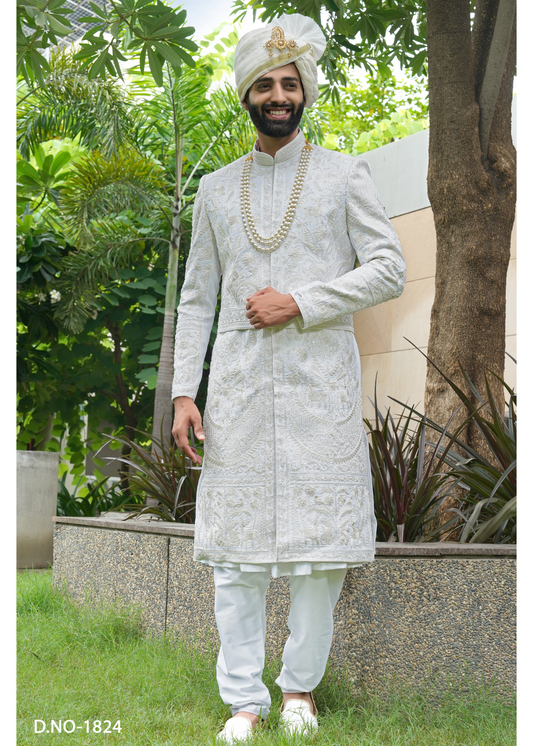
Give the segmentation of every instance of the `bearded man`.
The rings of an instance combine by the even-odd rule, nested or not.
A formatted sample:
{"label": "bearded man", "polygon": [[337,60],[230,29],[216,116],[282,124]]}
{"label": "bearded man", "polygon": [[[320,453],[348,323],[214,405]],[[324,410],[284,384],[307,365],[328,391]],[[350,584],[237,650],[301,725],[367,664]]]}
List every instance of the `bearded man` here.
{"label": "bearded man", "polygon": [[265,630],[265,596],[271,576],[289,575],[291,589],[290,634],[283,652],[283,667],[276,682],[283,691],[282,726],[291,732],[317,729],[317,710],[311,693],[323,676],[332,640],[334,611],[347,569],[373,561],[376,531],[367,443],[363,424],[360,363],[353,327],[353,313],[398,296],[404,288],[405,265],[396,232],[387,217],[365,160],[309,144],[298,126],[304,106],[311,107],[318,98],[317,63],[325,48],[325,37],[315,21],[294,13],[244,35],[236,46],[234,70],[239,97],[258,131],[253,152],[202,178],[194,205],[192,243],[178,312],[173,393],[175,419],[172,431],[179,449],[196,463],[202,462],[187,436],[190,425],[199,439],[204,440],[201,417],[195,403],[222,277],[220,317],[211,361],[206,409],[203,471],[197,493],[194,559],[214,567],[215,613],[221,643],[216,671],[222,700],[231,706],[232,714],[218,738],[228,744],[246,740],[255,726],[268,715],[271,698],[262,680]]}

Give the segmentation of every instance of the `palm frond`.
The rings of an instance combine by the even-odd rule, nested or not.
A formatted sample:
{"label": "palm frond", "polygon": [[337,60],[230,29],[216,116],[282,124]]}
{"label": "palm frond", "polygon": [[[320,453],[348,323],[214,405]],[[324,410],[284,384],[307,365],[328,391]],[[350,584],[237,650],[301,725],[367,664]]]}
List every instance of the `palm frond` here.
{"label": "palm frond", "polygon": [[[111,215],[99,221],[93,221],[91,228],[91,246],[70,253],[64,262],[60,278],[55,284],[63,299],[57,304],[55,316],[67,330],[75,334],[79,333],[87,320],[99,306],[97,297],[101,291],[101,285],[114,278],[117,269],[132,266],[142,253],[145,239],[139,232],[138,227],[131,221],[120,215]],[[167,243],[167,239],[160,238],[161,243]]]}
{"label": "palm frond", "polygon": [[80,145],[92,149],[96,147],[107,157],[116,155],[120,147],[131,140],[130,135],[133,125],[128,96],[123,86],[118,85],[116,79],[89,79],[86,72],[80,71],[80,63],[74,60],[72,51],[59,50],[51,54],[50,72],[47,76],[45,86],[37,88],[33,94],[24,99],[18,110],[17,140],[20,154],[27,159],[39,144],[53,138],[77,138]]}
{"label": "palm frond", "polygon": [[222,167],[252,150],[256,137],[256,133],[247,113],[243,110],[236,91],[233,87],[227,85],[214,91],[211,97],[208,116],[203,123],[202,132],[203,137],[210,139],[216,137],[222,130],[223,134],[215,144],[210,152],[208,161],[210,168],[215,169]]}
{"label": "palm frond", "polygon": [[79,160],[72,171],[67,185],[64,189],[60,205],[67,220],[67,229],[71,242],[75,243],[92,240],[91,223],[113,213],[129,210],[142,214],[156,205],[166,203],[166,197],[164,193],[164,183],[160,167],[152,161],[140,155],[131,148],[122,148],[115,157],[108,158],[98,151],[94,151]]}

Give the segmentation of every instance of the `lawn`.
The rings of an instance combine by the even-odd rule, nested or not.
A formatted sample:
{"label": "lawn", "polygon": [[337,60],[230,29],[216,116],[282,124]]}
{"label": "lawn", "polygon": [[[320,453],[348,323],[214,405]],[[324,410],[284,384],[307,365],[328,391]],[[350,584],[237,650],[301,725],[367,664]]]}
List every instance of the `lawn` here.
{"label": "lawn", "polygon": [[[63,593],[51,590],[52,571],[25,571],[18,575],[18,744],[68,744],[72,746],[119,743],[128,746],[215,746],[215,736],[230,713],[219,697],[215,677],[216,651],[204,652],[176,638],[154,638],[143,634],[135,609],[75,607]],[[472,686],[468,693],[457,694],[452,687],[441,697],[430,691],[392,693],[386,701],[366,696],[354,696],[342,676],[329,670],[315,693],[319,713],[320,732],[312,739],[313,746],[485,746],[510,746],[516,744],[515,706],[500,701],[488,687]],[[282,746],[305,743],[305,739],[289,739],[279,733],[280,692],[273,683],[281,664],[270,660],[264,677],[274,699],[268,723],[253,737],[254,746]],[[50,730],[52,719],[68,732],[34,733],[34,721],[45,721],[36,727]],[[109,733],[94,732],[98,720]]]}

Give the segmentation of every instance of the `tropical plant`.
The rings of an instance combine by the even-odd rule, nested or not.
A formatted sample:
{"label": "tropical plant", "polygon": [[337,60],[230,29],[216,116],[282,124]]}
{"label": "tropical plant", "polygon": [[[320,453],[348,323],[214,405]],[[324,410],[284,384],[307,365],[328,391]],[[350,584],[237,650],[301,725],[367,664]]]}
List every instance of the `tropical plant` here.
{"label": "tropical plant", "polygon": [[[91,2],[92,15],[85,16],[77,20],[91,25],[82,38],[82,45],[77,55],[91,80],[98,77],[105,80],[106,74],[122,77],[121,63],[126,59],[120,50],[139,53],[142,71],[147,61],[152,74],[158,85],[162,84],[162,67],[167,62],[177,69],[184,63],[193,67],[195,63],[189,53],[197,51],[197,45],[189,38],[195,30],[191,27],[184,27],[186,10],[177,10],[160,1],[142,0],[110,0],[100,5]],[[65,0],[17,0],[17,74],[21,73],[29,85],[46,85],[43,73],[47,74],[51,68],[42,51],[58,45],[59,41],[74,31],[67,16],[73,12]]]}
{"label": "tropical plant", "polygon": [[35,168],[31,163],[21,158],[17,162],[17,181],[19,188],[18,197],[27,204],[33,202],[32,211],[37,211],[46,199],[53,201],[57,206],[59,199],[59,189],[64,185],[65,167],[71,159],[69,151],[61,151],[56,155],[50,154],[46,155],[42,147],[38,145],[34,152]]}
{"label": "tropical plant", "polygon": [[440,534],[440,529],[427,532],[427,527],[432,525],[444,500],[449,494],[449,476],[443,468],[448,450],[442,446],[447,431],[444,430],[438,443],[430,447],[426,440],[427,424],[425,418],[414,421],[414,408],[405,406],[400,415],[395,418],[389,408],[382,414],[377,403],[377,380],[372,405],[374,409],[374,422],[365,419],[369,437],[369,450],[373,489],[378,541],[395,541],[404,542],[427,541]]}
{"label": "tropical plant", "polygon": [[18,82],[17,146],[22,157],[28,160],[41,143],[58,139],[75,141],[82,150],[93,150],[97,148],[106,158],[116,155],[118,148],[130,142],[130,134],[134,125],[128,94],[124,86],[118,86],[114,77],[90,79],[86,71],[82,70],[80,61],[75,58],[75,48],[52,49],[48,62],[49,70],[46,76],[46,85],[30,89],[24,80]]}
{"label": "tropical plant", "polygon": [[[366,75],[364,79],[352,78],[347,86],[338,87],[340,100],[336,105],[331,99],[324,101],[323,97],[319,99],[318,108],[312,112],[314,116],[320,114],[323,118],[322,125],[326,138],[323,145],[356,155],[428,127],[427,80],[423,77],[412,77],[404,73],[401,79],[394,76],[385,79],[378,73]],[[351,78],[349,71],[345,73]]]}
{"label": "tropical plant", "polygon": [[[201,467],[195,466],[180,452],[169,438],[163,435],[163,422],[160,437],[155,439],[155,448],[148,450],[125,436],[112,436],[112,440],[131,449],[132,457],[119,459],[127,464],[130,472],[129,489],[131,494],[143,500],[150,498],[154,503],[138,509],[134,505],[128,504],[123,507],[131,511],[126,519],[131,519],[146,515],[153,515],[165,521],[173,522],[194,523],[196,493]],[[154,436],[146,433],[138,434],[150,438],[154,444]],[[194,446],[194,436],[191,428],[190,438]]]}
{"label": "tropical plant", "polygon": [[[166,273],[161,258],[147,243],[130,268],[117,270],[117,278],[98,288],[94,296],[94,312],[86,321],[80,333],[66,334],[53,314],[58,292],[58,278],[41,287],[31,278],[18,285],[18,369],[19,397],[17,405],[19,422],[17,448],[62,450],[62,458],[70,463],[72,476],[83,479],[88,437],[94,450],[98,449],[103,436],[99,431],[102,422],[111,433],[122,430],[133,437],[135,427],[149,427],[152,414],[158,352],[161,345],[163,301],[165,291]],[[89,418],[89,431],[82,437],[86,425],[79,406]],[[151,227],[136,220],[138,231],[150,231]],[[57,265],[62,269],[65,259],[64,252]],[[39,269],[33,276],[42,277]],[[134,220],[126,215],[124,220]]]}
{"label": "tropical plant", "polygon": [[108,477],[99,480],[88,486],[76,486],[71,493],[66,485],[67,472],[66,471],[58,481],[57,516],[96,517],[103,513],[122,509],[128,501],[124,497],[117,483],[108,486]]}
{"label": "tropical plant", "polygon": [[[158,377],[157,364],[162,345],[162,320],[167,274],[161,265],[168,264],[169,220],[175,187],[176,158],[173,119],[161,106],[153,106],[153,118],[138,115],[138,103],[123,86],[120,95],[114,95],[111,81],[90,80],[71,54],[53,56],[50,69],[55,82],[46,93],[46,111],[40,116],[44,93],[38,87],[24,97],[20,135],[34,134],[25,139],[29,159],[23,161],[36,171],[35,149],[42,163],[52,155],[52,163],[63,148],[71,157],[67,179],[57,185],[57,193],[43,199],[40,183],[20,184],[19,312],[21,395],[19,399],[19,447],[59,449],[71,460],[71,474],[82,481],[87,447],[80,439],[86,421],[78,415],[81,404],[91,420],[88,435],[96,448],[101,439],[96,429],[102,419],[115,433],[121,424],[131,438],[137,425],[150,426],[146,420]],[[194,134],[183,153],[183,187],[188,186],[188,199],[179,216],[181,239],[179,263],[184,267],[189,243],[183,240],[190,228],[189,202],[204,171],[200,156],[214,143],[210,132],[199,138],[210,77],[207,67],[199,63],[194,84],[202,83],[196,93],[186,88],[191,79],[184,76],[173,92],[166,88],[169,103],[191,120],[194,114]],[[154,123],[161,129],[162,121],[168,130],[167,150],[151,151],[156,141],[146,135]],[[120,103],[120,126],[105,128],[104,117],[98,115],[98,105],[107,102],[107,113]],[[45,231],[53,232],[56,244],[67,247],[51,265],[51,247]],[[39,143],[40,136],[62,136],[66,139]],[[143,91],[158,96],[161,92],[153,83]],[[127,474],[123,463],[121,486],[127,489]],[[108,149],[94,149],[107,137]],[[31,178],[35,174],[24,164],[25,176]],[[56,96],[56,121],[51,121]],[[30,233],[36,234],[34,251]],[[47,256],[41,256],[46,242]],[[84,103],[84,92],[91,94]],[[34,279],[43,275],[39,285]],[[171,65],[164,68],[171,75]]]}
{"label": "tropical plant", "polygon": [[[489,399],[471,418],[483,434],[491,456],[487,459],[479,450],[464,448],[467,454],[466,458],[454,452],[448,453],[448,461],[452,466],[450,474],[457,479],[458,486],[468,491],[458,514],[464,516],[465,524],[460,537],[460,542],[485,543],[516,543],[517,494],[516,483],[517,454],[516,449],[516,395],[505,382],[501,381],[508,394],[508,415],[504,415],[497,406],[490,384],[487,379],[486,386]],[[488,404],[488,417],[482,416]]]}
{"label": "tropical plant", "polygon": [[[455,393],[468,413],[458,427],[451,433],[424,417],[430,427],[440,434],[439,442],[431,446],[439,449],[441,456],[450,468],[448,472],[453,494],[459,503],[458,507],[448,507],[447,511],[456,515],[443,524],[442,530],[461,530],[459,541],[463,543],[516,543],[516,538],[517,470],[516,419],[516,394],[502,379],[498,379],[508,394],[508,415],[501,411],[497,404],[487,374],[485,383],[488,399],[484,400],[468,375],[463,365],[459,363],[469,396],[437,367],[429,358],[425,356]],[[476,449],[461,435],[470,428],[475,428],[478,440],[483,446]],[[444,436],[449,442],[444,450],[441,443]]]}

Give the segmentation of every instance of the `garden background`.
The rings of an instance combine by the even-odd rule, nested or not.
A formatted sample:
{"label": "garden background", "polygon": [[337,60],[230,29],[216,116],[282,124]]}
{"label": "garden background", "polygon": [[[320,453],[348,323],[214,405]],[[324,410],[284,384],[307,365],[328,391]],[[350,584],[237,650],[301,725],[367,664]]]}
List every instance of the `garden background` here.
{"label": "garden background", "polygon": [[[190,238],[190,210],[200,176],[249,150],[254,137],[224,76],[231,71],[231,52],[237,37],[227,25],[202,47],[194,69],[185,61],[146,52],[144,73],[140,68],[141,57],[134,58],[117,43],[109,66],[101,53],[99,67],[95,55],[76,60],[66,52],[51,58],[45,86],[36,86],[30,68],[28,81],[19,81],[18,157],[19,313],[20,354],[19,449],[60,451],[67,490],[81,479],[76,497],[88,496],[89,484],[84,484],[85,458],[90,447],[94,454],[110,435],[126,434],[148,449],[166,405],[157,413],[156,391],[163,402],[165,381],[160,388],[165,317],[174,316]],[[358,154],[429,126],[424,54],[419,57],[418,76],[409,74],[399,87],[382,59],[369,66],[369,80],[349,74],[349,61],[337,73],[338,88],[331,90],[331,69],[324,75],[331,94],[318,113],[310,113],[303,127],[312,141]],[[126,87],[112,72],[120,55],[126,57]],[[96,458],[95,477],[105,477],[105,465]],[[410,62],[423,50],[414,40]],[[116,443],[127,458],[130,443]],[[122,487],[130,487],[123,469]]]}

